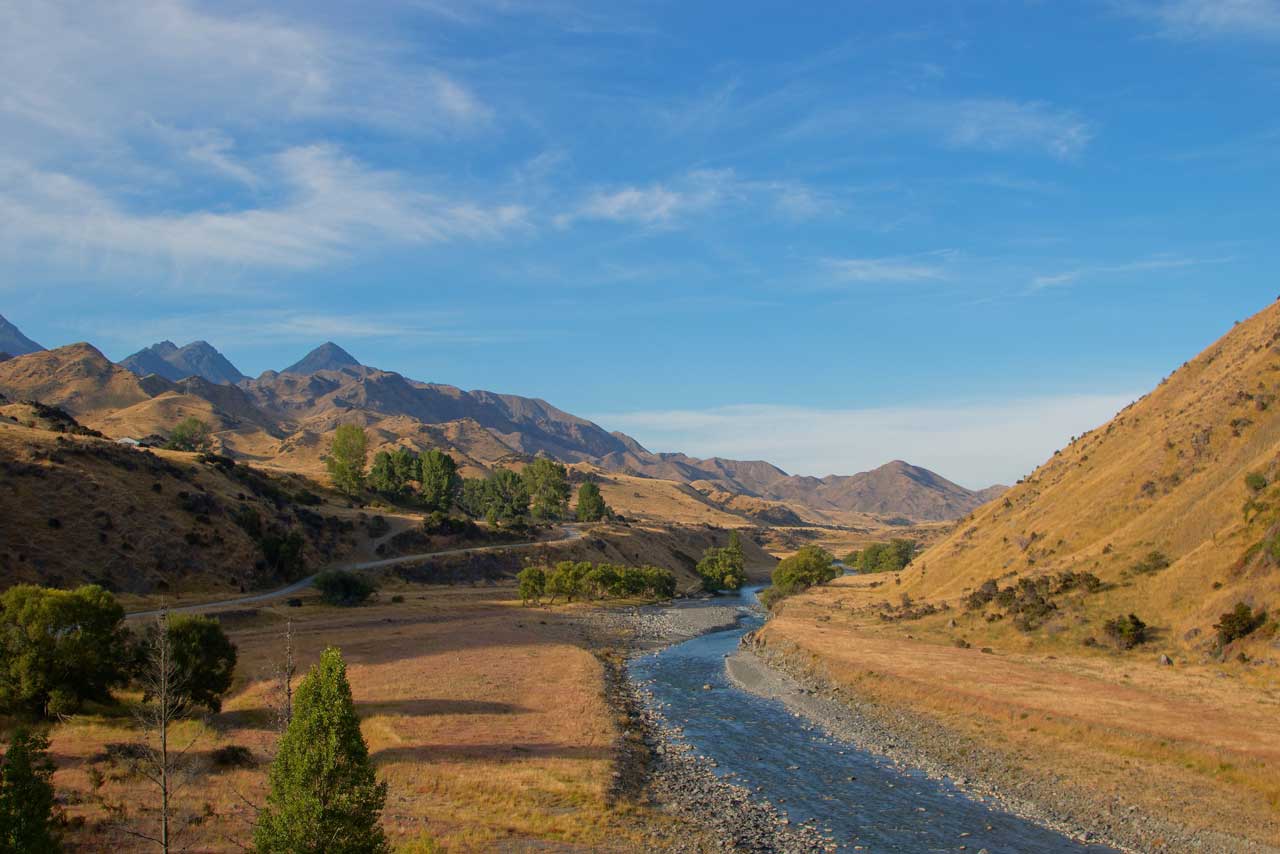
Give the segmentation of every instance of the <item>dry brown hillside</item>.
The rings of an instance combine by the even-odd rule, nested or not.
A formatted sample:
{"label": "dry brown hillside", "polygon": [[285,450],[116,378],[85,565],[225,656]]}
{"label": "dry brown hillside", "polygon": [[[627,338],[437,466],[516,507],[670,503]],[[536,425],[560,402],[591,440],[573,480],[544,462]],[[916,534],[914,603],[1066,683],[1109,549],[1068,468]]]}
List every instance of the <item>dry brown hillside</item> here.
{"label": "dry brown hillside", "polygon": [[[1131,612],[1157,628],[1162,648],[1184,646],[1207,652],[1212,647],[1215,621],[1239,601],[1255,608],[1280,609],[1280,348],[1280,305],[1272,305],[1234,329],[1104,426],[1076,439],[1004,496],[983,507],[902,573],[900,593],[955,604],[990,578],[1005,588],[1021,578],[1072,572],[1092,572],[1107,586],[1102,591],[1049,597],[1059,608],[1036,630],[1078,641],[1091,636],[1102,641],[1101,624],[1106,617]],[[1246,646],[1258,656],[1277,657],[1265,634]],[[975,625],[973,631],[1009,633],[1007,620]]]}
{"label": "dry brown hillside", "polygon": [[[65,587],[90,581],[127,594],[180,596],[193,592],[239,591],[277,585],[308,572],[351,549],[356,537],[351,524],[331,515],[336,508],[300,505],[294,500],[307,486],[298,478],[267,477],[242,465],[228,466],[193,454],[132,449],[107,440],[35,429],[0,420],[0,577],[5,585],[29,581]],[[286,543],[293,533],[301,540],[301,563],[288,563],[268,544],[271,537]]]}

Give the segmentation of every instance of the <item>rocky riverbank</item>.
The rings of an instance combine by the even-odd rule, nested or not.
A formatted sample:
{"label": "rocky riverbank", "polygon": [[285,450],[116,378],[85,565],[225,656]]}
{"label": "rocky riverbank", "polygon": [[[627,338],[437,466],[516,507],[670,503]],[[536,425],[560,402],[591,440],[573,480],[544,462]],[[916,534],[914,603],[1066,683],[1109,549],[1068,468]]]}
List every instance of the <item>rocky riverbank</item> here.
{"label": "rocky riverbank", "polygon": [[753,633],[743,637],[742,648],[725,662],[730,680],[745,691],[780,700],[794,713],[822,727],[828,734],[885,757],[897,765],[917,769],[937,779],[948,779],[961,790],[1005,810],[1079,840],[1135,852],[1187,851],[1238,854],[1275,851],[1218,832],[1190,831],[1165,818],[1141,813],[1136,807],[1096,797],[1076,786],[1068,789],[1048,779],[1031,778],[999,751],[985,746],[908,711],[872,703],[822,679],[781,650],[756,642]]}

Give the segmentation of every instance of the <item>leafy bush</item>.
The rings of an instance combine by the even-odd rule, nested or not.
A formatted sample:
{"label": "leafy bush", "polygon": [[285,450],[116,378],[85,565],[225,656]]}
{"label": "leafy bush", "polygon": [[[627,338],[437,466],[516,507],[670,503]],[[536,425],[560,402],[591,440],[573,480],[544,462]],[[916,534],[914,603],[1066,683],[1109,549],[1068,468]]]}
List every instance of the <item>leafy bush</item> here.
{"label": "leafy bush", "polygon": [[978,588],[966,597],[965,604],[969,610],[979,610],[996,598],[1000,591],[998,583],[995,579],[987,579]]}
{"label": "leafy bush", "polygon": [[345,570],[327,570],[317,575],[314,585],[321,594],[324,601],[328,604],[338,606],[355,606],[363,603],[376,591],[376,586],[367,577]]}
{"label": "leafy bush", "polygon": [[170,450],[193,452],[207,450],[210,445],[210,429],[206,423],[194,417],[189,417],[178,423],[174,428],[165,447]]}
{"label": "leafy bush", "polygon": [[888,543],[873,543],[857,554],[856,568],[862,572],[871,573],[899,571],[907,566],[914,557],[916,546],[915,542],[907,539],[897,538]]}
{"label": "leafy bush", "polygon": [[1261,492],[1268,484],[1266,476],[1260,472],[1249,472],[1244,479],[1245,484],[1253,493]]}
{"label": "leafy bush", "polygon": [[1055,593],[1063,593],[1078,589],[1091,593],[1098,592],[1106,585],[1095,575],[1089,572],[1077,572],[1068,570],[1057,574],[1056,579]]}
{"label": "leafy bush", "polygon": [[772,572],[772,586],[761,594],[761,601],[768,607],[785,597],[798,593],[815,585],[824,583],[838,577],[842,571],[834,565],[834,558],[830,553],[816,546],[809,545],[779,562]]}
{"label": "leafy bush", "polygon": [[1107,636],[1119,649],[1127,650],[1145,642],[1147,638],[1147,625],[1133,613],[1106,621],[1103,627],[1104,632]]}
{"label": "leafy bush", "polygon": [[191,703],[203,706],[215,713],[221,710],[221,698],[230,689],[237,659],[237,648],[228,638],[219,623],[210,617],[199,615],[176,614],[168,616],[167,627],[173,663],[182,692]]}
{"label": "leafy bush", "polygon": [[523,604],[539,604],[542,596],[546,590],[546,572],[539,566],[527,566],[517,574],[519,594]]}
{"label": "leafy bush", "polygon": [[1219,621],[1214,627],[1217,631],[1219,643],[1223,646],[1252,633],[1266,623],[1266,612],[1262,608],[1255,612],[1244,602],[1238,602],[1231,611],[1222,614]]}

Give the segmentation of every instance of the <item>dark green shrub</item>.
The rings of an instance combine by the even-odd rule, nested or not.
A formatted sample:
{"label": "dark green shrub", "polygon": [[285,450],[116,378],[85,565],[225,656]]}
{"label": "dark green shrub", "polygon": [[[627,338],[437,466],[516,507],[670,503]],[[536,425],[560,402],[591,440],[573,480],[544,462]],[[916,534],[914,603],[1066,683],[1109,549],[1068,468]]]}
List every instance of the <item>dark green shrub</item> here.
{"label": "dark green shrub", "polygon": [[987,579],[979,587],[965,598],[965,606],[971,610],[979,610],[995,599],[1000,592],[998,582],[994,579]]}
{"label": "dark green shrub", "polygon": [[250,749],[244,745],[232,744],[214,750],[210,756],[210,760],[214,767],[219,769],[250,768],[256,766],[256,761]]}
{"label": "dark green shrub", "polygon": [[347,607],[362,604],[375,592],[376,588],[372,581],[366,577],[346,570],[327,570],[317,574],[314,585],[327,604]]}
{"label": "dark green shrub", "polygon": [[1150,552],[1144,559],[1136,563],[1130,567],[1131,571],[1138,574],[1153,574],[1161,571],[1171,565],[1171,561],[1166,555],[1159,551],[1155,550]]}
{"label": "dark green shrub", "polygon": [[1219,643],[1223,646],[1252,633],[1266,622],[1266,613],[1263,609],[1253,612],[1245,602],[1238,602],[1231,611],[1222,614],[1219,621],[1214,627],[1217,631]]}
{"label": "dark green shrub", "polygon": [[1260,472],[1250,472],[1244,478],[1245,484],[1253,493],[1261,492],[1268,484],[1266,476]]}
{"label": "dark green shrub", "polygon": [[1145,642],[1147,638],[1147,625],[1139,618],[1132,613],[1126,616],[1117,617],[1107,621],[1102,628],[1107,636],[1119,649],[1127,650]]}

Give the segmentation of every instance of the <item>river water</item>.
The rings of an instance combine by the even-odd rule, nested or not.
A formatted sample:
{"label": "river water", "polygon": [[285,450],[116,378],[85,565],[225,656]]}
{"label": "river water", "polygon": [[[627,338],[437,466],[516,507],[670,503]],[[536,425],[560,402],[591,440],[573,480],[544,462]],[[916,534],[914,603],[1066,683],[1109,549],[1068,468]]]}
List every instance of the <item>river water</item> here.
{"label": "river water", "polygon": [[744,615],[737,628],[711,633],[633,660],[630,666],[631,678],[648,688],[658,709],[670,724],[683,727],[683,736],[696,752],[716,761],[715,773],[749,789],[781,808],[793,823],[810,823],[846,850],[878,852],[988,852],[992,854],[1040,854],[1044,852],[1112,852],[1113,848],[1079,843],[965,794],[950,784],[901,767],[829,735],[803,717],[797,717],[778,700],[757,697],[734,686],[725,675],[724,657],[737,649],[740,636],[764,622],[758,610],[746,608],[754,602],[754,589],[742,593]]}

